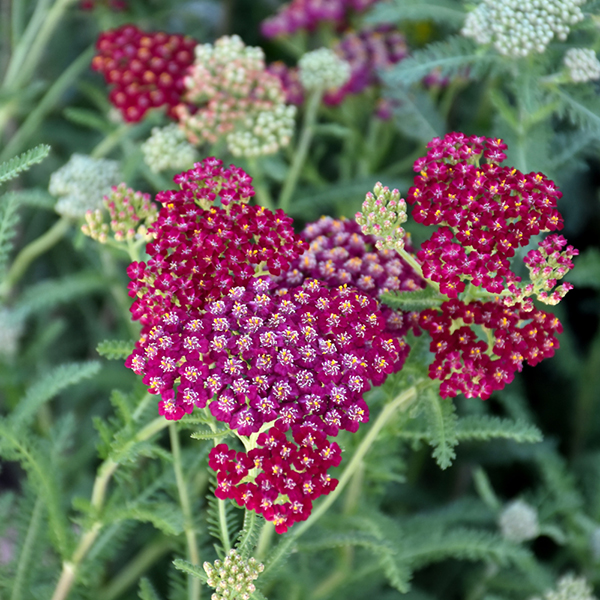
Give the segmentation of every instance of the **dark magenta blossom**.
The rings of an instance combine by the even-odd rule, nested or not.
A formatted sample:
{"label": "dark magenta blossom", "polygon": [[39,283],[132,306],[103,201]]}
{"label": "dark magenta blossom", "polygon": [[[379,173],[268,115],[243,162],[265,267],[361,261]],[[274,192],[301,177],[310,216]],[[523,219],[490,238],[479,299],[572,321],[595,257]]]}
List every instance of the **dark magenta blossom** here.
{"label": "dark magenta blossom", "polygon": [[139,122],[149,109],[166,106],[170,116],[176,119],[174,109],[180,102],[185,89],[183,81],[187,68],[194,62],[194,48],[198,43],[190,37],[160,32],[145,32],[130,24],[113,30],[109,30],[101,33],[96,44],[97,53],[92,62],[92,68],[104,75],[106,83],[112,86],[109,97],[111,102],[121,113],[124,119],[129,122]]}

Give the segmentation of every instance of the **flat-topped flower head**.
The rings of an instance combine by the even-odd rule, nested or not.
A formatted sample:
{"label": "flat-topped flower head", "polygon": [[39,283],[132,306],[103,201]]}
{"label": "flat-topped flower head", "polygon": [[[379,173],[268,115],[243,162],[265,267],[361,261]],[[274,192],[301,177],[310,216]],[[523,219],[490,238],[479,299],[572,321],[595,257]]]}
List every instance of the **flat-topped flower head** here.
{"label": "flat-topped flower head", "polygon": [[477,301],[466,304],[458,300],[452,300],[442,304],[440,309],[428,309],[421,313],[419,325],[431,335],[430,350],[435,354],[433,363],[429,367],[429,377],[441,381],[440,393],[442,397],[453,397],[461,393],[468,397],[489,398],[493,391],[502,389],[513,380],[515,373],[521,371],[524,363],[534,366],[544,359],[552,356],[559,345],[555,335],[562,332],[562,326],[557,317],[543,311],[530,308],[526,311],[519,303],[507,308],[501,301],[481,302]]}
{"label": "flat-topped flower head", "polygon": [[421,262],[424,276],[439,284],[440,292],[455,299],[469,281],[496,295],[520,280],[510,269],[510,261],[518,248],[526,246],[532,237],[540,233],[559,230],[563,228],[563,219],[556,207],[556,202],[562,195],[553,182],[540,173],[523,174],[515,168],[499,166],[505,158],[503,140],[453,133],[429,142],[427,156],[417,160],[414,167],[418,173],[407,197],[407,202],[413,206],[412,217],[419,223],[438,226],[437,230],[422,246],[417,256]]}
{"label": "flat-topped flower head", "polygon": [[579,48],[569,48],[565,54],[564,59],[564,63],[571,81],[575,83],[583,83],[600,79],[600,63],[593,49]]}
{"label": "flat-topped flower head", "polygon": [[334,51],[327,48],[322,48],[309,52],[303,55],[298,62],[299,72],[299,79],[304,89],[309,92],[315,91],[319,91],[323,92],[339,88],[345,84],[350,78],[351,72],[351,68],[349,63],[338,56]]}
{"label": "flat-topped flower head", "polygon": [[160,192],[155,199],[163,205],[151,232],[155,239],[147,245],[146,251],[150,257],[147,262],[133,262],[127,271],[132,281],[129,287],[131,296],[138,296],[131,309],[134,318],[148,324],[173,309],[198,310],[208,301],[225,295],[234,287],[246,284],[259,271],[275,275],[287,269],[290,263],[303,252],[305,245],[293,231],[291,218],[278,209],[275,213],[261,207],[249,205],[248,201],[254,194],[250,177],[242,170],[232,165],[226,169],[218,159],[207,158],[192,169],[176,176],[174,180],[181,190]]}
{"label": "flat-topped flower head", "polygon": [[250,285],[233,287],[226,296],[204,304],[202,310],[172,310],[157,320],[151,329],[147,328],[125,365],[144,377],[150,392],[161,395],[158,411],[169,419],[178,419],[195,408],[208,406],[213,415],[243,436],[253,435],[268,423],[276,423],[283,429],[307,423],[328,435],[336,435],[340,429],[355,432],[361,423],[368,421],[369,409],[362,397],[371,385],[381,385],[390,373],[400,371],[406,354],[406,343],[386,331],[384,317],[373,298],[350,286],[331,289],[313,279],[285,293],[277,290],[269,280],[261,277],[253,280]]}
{"label": "flat-topped flower head", "polygon": [[291,525],[307,519],[311,512],[313,501],[323,495],[328,494],[336,488],[338,481],[329,475],[328,470],[339,465],[341,460],[341,450],[337,443],[329,441],[324,433],[307,424],[294,427],[290,437],[279,427],[275,426],[258,436],[256,448],[247,452],[236,452],[223,443],[210,450],[209,466],[217,472],[217,487],[215,493],[221,499],[234,499],[239,505],[263,515],[266,520],[274,522],[277,533],[285,533]]}
{"label": "flat-topped flower head", "polygon": [[183,80],[188,67],[193,63],[196,41],[189,37],[161,32],[145,32],[132,25],[125,25],[119,28],[101,33],[96,44],[97,54],[92,61],[92,68],[103,74],[106,82],[112,86],[109,98],[111,102],[128,122],[136,122],[141,120],[149,109],[166,106],[169,115],[175,118],[174,107],[180,103],[184,87]]}
{"label": "flat-topped flower head", "polygon": [[295,107],[286,105],[285,93],[279,78],[267,70],[262,49],[245,45],[238,35],[220,37],[214,45],[208,44],[200,45],[196,48],[195,61],[185,77],[185,103],[178,107],[177,112],[180,123],[189,141],[194,144],[213,143],[224,138],[233,156],[255,156],[275,153],[290,142],[294,129]]}
{"label": "flat-topped flower head", "polygon": [[184,133],[177,124],[173,123],[165,127],[154,127],[149,138],[141,145],[141,149],[144,156],[144,160],[151,170],[156,173],[167,170],[180,170],[188,168],[197,160],[198,154],[195,148],[188,142]]}

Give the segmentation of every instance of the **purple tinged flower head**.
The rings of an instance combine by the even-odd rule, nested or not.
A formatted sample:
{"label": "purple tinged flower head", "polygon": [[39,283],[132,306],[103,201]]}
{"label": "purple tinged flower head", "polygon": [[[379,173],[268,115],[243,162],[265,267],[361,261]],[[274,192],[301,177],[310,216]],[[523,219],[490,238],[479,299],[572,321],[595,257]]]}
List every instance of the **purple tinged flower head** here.
{"label": "purple tinged flower head", "polygon": [[510,261],[518,248],[526,246],[532,237],[542,232],[561,230],[564,221],[556,208],[556,202],[562,195],[553,182],[540,173],[523,174],[515,168],[499,166],[506,157],[503,151],[508,147],[501,140],[455,133],[450,133],[429,143],[427,156],[415,161],[414,169],[418,173],[408,194],[407,202],[413,206],[412,215],[416,222],[439,226],[430,239],[423,243],[417,257],[421,260],[424,277],[439,284],[440,291],[450,298],[456,298],[469,282],[493,294],[499,294],[521,281],[510,269]]}
{"label": "purple tinged flower head", "polygon": [[176,176],[174,180],[181,190],[160,192],[155,199],[163,205],[151,231],[155,239],[147,245],[146,250],[150,258],[147,262],[134,262],[127,268],[130,277],[129,294],[137,297],[131,309],[134,318],[151,327],[157,319],[172,311],[191,311],[201,309],[207,301],[224,296],[234,287],[246,284],[258,271],[275,275],[287,270],[290,262],[299,256],[306,246],[292,230],[292,219],[279,210],[274,213],[262,207],[249,205],[248,201],[255,194],[251,185],[252,179],[243,170],[231,165],[226,169],[218,159],[207,158],[192,169]]}

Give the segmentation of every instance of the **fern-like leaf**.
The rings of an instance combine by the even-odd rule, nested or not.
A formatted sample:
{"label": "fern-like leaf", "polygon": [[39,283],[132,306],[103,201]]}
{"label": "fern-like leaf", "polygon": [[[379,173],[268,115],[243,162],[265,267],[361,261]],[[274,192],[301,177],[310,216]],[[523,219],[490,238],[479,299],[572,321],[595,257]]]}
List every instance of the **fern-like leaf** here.
{"label": "fern-like leaf", "polygon": [[144,577],[140,581],[139,589],[138,594],[140,600],[162,600],[158,594],[155,589],[150,582],[150,580]]}
{"label": "fern-like leaf", "polygon": [[134,504],[121,510],[113,510],[110,516],[112,520],[117,521],[131,519],[142,522],[148,522],[167,535],[172,536],[177,536],[183,532],[183,517],[179,508],[176,504],[169,502],[154,502],[145,504]]}
{"label": "fern-like leaf", "polygon": [[445,132],[445,126],[443,118],[435,106],[429,94],[417,89],[410,89],[402,85],[399,85],[388,91],[388,96],[394,100],[394,115],[396,125],[400,131],[410,138],[425,142],[430,140],[434,137],[442,136]]}
{"label": "fern-like leaf", "polygon": [[252,510],[245,510],[243,527],[238,536],[236,543],[236,548],[240,555],[245,559],[250,557],[258,542],[259,535],[265,522],[264,518]]}
{"label": "fern-like leaf", "polygon": [[542,433],[537,427],[520,420],[514,421],[510,419],[505,419],[495,416],[477,416],[473,415],[462,418],[458,421],[456,429],[456,436],[459,441],[470,440],[510,439],[520,443],[535,443],[542,441]]}
{"label": "fern-like leaf", "polygon": [[56,198],[50,194],[47,190],[38,188],[33,188],[31,189],[18,190],[6,192],[3,196],[0,197],[0,204],[5,201],[13,197],[17,200],[20,205],[49,210],[53,209],[56,203]]}
{"label": "fern-like leaf", "polygon": [[461,36],[455,36],[443,41],[430,44],[422,50],[415,51],[410,57],[405,59],[384,74],[384,80],[389,86],[394,87],[398,85],[408,85],[420,81],[432,71],[437,70],[441,76],[452,76],[468,68],[472,77],[476,78],[482,75],[497,62],[496,56],[479,47],[473,42]]}
{"label": "fern-like leaf", "polygon": [[4,279],[5,274],[10,254],[13,248],[13,240],[16,233],[16,227],[19,221],[18,209],[20,205],[17,195],[8,194],[2,197],[2,201],[0,205],[0,278]]}
{"label": "fern-like leaf", "polygon": [[369,23],[394,23],[404,21],[431,21],[445,25],[458,27],[465,19],[465,13],[456,2],[449,0],[413,0],[409,2],[402,0],[394,0],[390,2],[378,3],[365,19]]}
{"label": "fern-like leaf", "polygon": [[231,429],[226,428],[215,431],[199,431],[192,433],[190,437],[197,440],[209,440],[222,437],[225,437],[233,434]]}
{"label": "fern-like leaf", "polygon": [[454,449],[458,442],[456,429],[458,420],[455,411],[454,404],[450,398],[443,399],[438,396],[438,394],[430,390],[426,395],[425,393],[422,401],[426,419],[428,424],[428,441],[434,448],[433,455],[441,469],[445,469],[449,467],[456,455]]}
{"label": "fern-like leaf", "polygon": [[0,184],[18,176],[22,172],[27,170],[33,165],[41,162],[50,153],[50,146],[43,144],[31,149],[22,154],[0,164]]}
{"label": "fern-like leaf", "polygon": [[34,418],[40,407],[66,388],[83,380],[94,376],[99,372],[101,366],[98,361],[87,361],[78,363],[67,363],[54,368],[45,374],[29,387],[24,397],[19,403],[9,419],[12,426],[16,428],[27,426]]}
{"label": "fern-like leaf", "polygon": [[188,574],[189,574],[205,583],[207,582],[207,576],[204,570],[200,567],[193,564],[188,561],[181,559],[176,559],[172,562],[175,568]]}
{"label": "fern-like leaf", "polygon": [[376,536],[360,531],[352,531],[348,532],[328,532],[313,536],[309,538],[304,538],[296,546],[299,551],[319,551],[324,549],[353,546],[357,546],[364,547],[373,551],[383,551],[389,553],[395,553],[395,546],[388,541],[380,539]]}
{"label": "fern-like leaf", "polygon": [[385,304],[397,310],[412,311],[421,311],[430,308],[437,308],[447,299],[440,295],[433,287],[427,287],[424,289],[411,292],[387,292],[381,295],[381,301]]}
{"label": "fern-like leaf", "polygon": [[228,540],[233,540],[238,529],[234,513],[234,509],[231,501],[218,499],[214,493],[216,485],[216,477],[211,472],[211,483],[207,497],[206,521],[209,534],[219,542],[215,546],[217,552],[222,559],[226,553],[225,548]]}
{"label": "fern-like leaf", "polygon": [[600,98],[595,94],[590,86],[568,86],[554,90],[554,95],[560,101],[559,113],[570,120],[573,124],[583,129],[591,129],[597,132],[600,130]]}
{"label": "fern-like leaf", "polygon": [[136,342],[132,340],[105,340],[97,345],[96,350],[100,356],[105,357],[110,360],[123,359],[127,358],[132,352]]}

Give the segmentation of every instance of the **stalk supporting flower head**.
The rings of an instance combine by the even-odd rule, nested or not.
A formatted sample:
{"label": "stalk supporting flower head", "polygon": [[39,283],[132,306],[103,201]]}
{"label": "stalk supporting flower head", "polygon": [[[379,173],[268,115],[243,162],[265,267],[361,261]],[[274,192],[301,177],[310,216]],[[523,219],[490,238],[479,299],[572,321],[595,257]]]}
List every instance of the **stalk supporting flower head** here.
{"label": "stalk supporting flower head", "polygon": [[492,43],[494,47],[500,54],[511,57],[524,57],[534,52],[542,54],[555,36],[560,41],[565,41],[572,26],[583,20],[584,16],[581,7],[587,0],[533,0],[526,2],[519,0],[483,0],[475,9],[468,14],[461,32],[463,36],[473,38],[478,43],[483,45]]}
{"label": "stalk supporting flower head", "polygon": [[75,219],[82,218],[88,210],[98,210],[102,205],[103,197],[111,191],[111,187],[118,184],[122,179],[119,162],[106,159],[96,159],[85,155],[73,154],[68,162],[51,176],[49,186],[49,193],[59,198],[54,210],[61,215]]}

